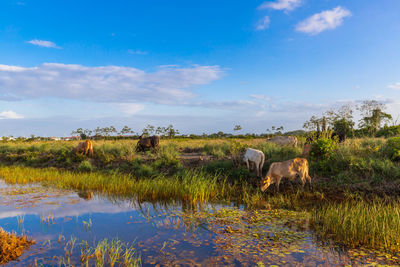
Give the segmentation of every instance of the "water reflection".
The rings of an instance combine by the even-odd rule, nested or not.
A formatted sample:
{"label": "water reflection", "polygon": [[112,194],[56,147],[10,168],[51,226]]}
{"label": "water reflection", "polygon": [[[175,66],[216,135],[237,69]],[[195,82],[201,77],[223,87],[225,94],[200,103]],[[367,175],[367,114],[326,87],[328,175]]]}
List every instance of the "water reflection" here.
{"label": "water reflection", "polygon": [[377,262],[395,264],[395,259],[388,260],[380,260],[369,252],[362,254],[358,251],[340,250],[331,245],[327,245],[317,241],[311,231],[295,228],[297,220],[302,220],[297,213],[286,211],[249,211],[226,205],[195,205],[187,203],[150,203],[129,199],[97,195],[91,192],[60,190],[31,185],[27,186],[8,185],[0,181],[0,226],[7,231],[15,231],[29,235],[37,241],[36,245],[16,262],[9,264],[24,266],[35,263],[47,265],[58,265],[65,256],[66,246],[69,250],[73,239],[75,245],[69,254],[74,265],[80,265],[81,254],[85,246],[96,247],[99,241],[117,239],[135,246],[140,254],[143,266],[151,266],[156,264],[189,266],[200,265],[208,266],[213,265],[248,266],[273,264],[283,266],[300,265],[304,266],[325,265],[359,265]]}

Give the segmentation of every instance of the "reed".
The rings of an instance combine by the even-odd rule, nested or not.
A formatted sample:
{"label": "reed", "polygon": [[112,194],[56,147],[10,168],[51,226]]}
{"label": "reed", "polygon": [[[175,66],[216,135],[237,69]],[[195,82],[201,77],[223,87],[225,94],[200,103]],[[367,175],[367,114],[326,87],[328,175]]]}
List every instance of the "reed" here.
{"label": "reed", "polygon": [[253,188],[229,182],[225,179],[217,174],[209,174],[200,170],[189,170],[173,176],[159,175],[155,177],[146,179],[137,179],[133,178],[129,175],[115,172],[107,174],[98,172],[84,173],[79,173],[68,171],[63,171],[52,168],[41,169],[17,166],[10,166],[6,167],[0,167],[0,176],[8,183],[17,184],[36,183],[40,183],[45,186],[54,186],[61,189],[72,189],[86,191],[94,191],[110,195],[115,195],[135,198],[145,201],[170,201],[177,200],[194,202],[227,201],[241,200],[242,196],[252,195]]}
{"label": "reed", "polygon": [[370,203],[362,200],[331,204],[315,209],[311,214],[310,222],[313,227],[322,238],[326,238],[334,241],[346,246],[353,247],[365,247],[393,252],[400,252],[400,200],[385,201],[381,199],[376,199]]}

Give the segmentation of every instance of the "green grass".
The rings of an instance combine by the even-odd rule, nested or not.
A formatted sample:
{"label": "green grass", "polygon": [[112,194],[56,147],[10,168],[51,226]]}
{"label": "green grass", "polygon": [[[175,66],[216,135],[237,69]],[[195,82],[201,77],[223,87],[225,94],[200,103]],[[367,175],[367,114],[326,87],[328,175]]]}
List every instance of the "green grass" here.
{"label": "green grass", "polygon": [[363,200],[353,201],[342,203],[331,204],[317,208],[311,213],[310,223],[321,237],[325,239],[329,239],[349,247],[365,247],[393,252],[400,252],[400,200],[386,202],[379,199],[377,199],[370,203]]}
{"label": "green grass", "polygon": [[175,200],[182,201],[198,202],[221,201],[248,200],[252,199],[254,188],[237,184],[228,183],[224,178],[217,175],[211,175],[201,171],[188,171],[172,176],[161,175],[147,179],[134,179],[129,175],[117,173],[109,174],[96,172],[86,173],[79,173],[68,171],[62,171],[54,169],[39,169],[27,167],[10,166],[6,167],[0,167],[0,175],[6,182],[22,184],[31,183],[40,183],[46,186],[53,186],[63,189],[90,190],[107,194],[135,198],[146,201],[171,201]]}

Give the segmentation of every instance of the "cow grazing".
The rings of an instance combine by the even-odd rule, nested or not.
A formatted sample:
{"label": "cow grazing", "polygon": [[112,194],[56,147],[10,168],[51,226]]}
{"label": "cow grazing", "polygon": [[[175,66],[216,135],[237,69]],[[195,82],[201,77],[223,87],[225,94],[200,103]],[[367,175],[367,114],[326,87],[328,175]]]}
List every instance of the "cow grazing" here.
{"label": "cow grazing", "polygon": [[297,146],[298,141],[296,137],[292,136],[275,136],[275,137],[268,139],[267,138],[267,142],[271,142],[276,144],[277,145],[289,145],[295,147]]}
{"label": "cow grazing", "polygon": [[144,150],[149,149],[153,148],[154,149],[158,147],[159,145],[159,143],[160,137],[156,135],[148,137],[144,137],[140,136],[139,140],[136,147],[136,151],[146,151]]}
{"label": "cow grazing", "polygon": [[262,177],[262,169],[264,164],[265,158],[265,156],[263,152],[255,149],[249,148],[248,147],[244,155],[243,160],[247,165],[247,167],[250,171],[250,165],[249,167],[250,162],[253,162],[255,164],[257,175],[258,177]]}
{"label": "cow grazing", "polygon": [[297,158],[289,160],[282,162],[278,162],[272,163],[266,176],[263,180],[261,186],[261,190],[264,192],[271,184],[275,183],[276,185],[277,191],[279,191],[279,185],[282,178],[288,178],[292,181],[296,179],[299,176],[302,182],[303,188],[307,180],[311,187],[311,178],[308,173],[309,169],[307,159],[303,158]]}
{"label": "cow grazing", "polygon": [[88,155],[93,156],[93,145],[91,141],[89,140],[84,141],[86,142],[80,142],[73,150],[75,154],[76,154],[80,153],[81,155],[86,154],[84,155],[90,154]]}

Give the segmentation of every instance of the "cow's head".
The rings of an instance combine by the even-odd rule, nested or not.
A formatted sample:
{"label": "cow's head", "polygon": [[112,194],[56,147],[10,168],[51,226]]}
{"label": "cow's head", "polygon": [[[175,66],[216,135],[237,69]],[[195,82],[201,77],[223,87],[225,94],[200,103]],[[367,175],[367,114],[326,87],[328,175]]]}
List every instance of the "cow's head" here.
{"label": "cow's head", "polygon": [[260,187],[262,192],[264,192],[273,182],[271,178],[270,176],[269,178],[268,174],[261,182],[261,186]]}

